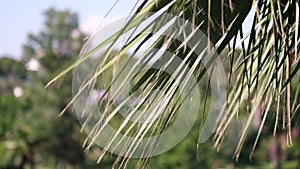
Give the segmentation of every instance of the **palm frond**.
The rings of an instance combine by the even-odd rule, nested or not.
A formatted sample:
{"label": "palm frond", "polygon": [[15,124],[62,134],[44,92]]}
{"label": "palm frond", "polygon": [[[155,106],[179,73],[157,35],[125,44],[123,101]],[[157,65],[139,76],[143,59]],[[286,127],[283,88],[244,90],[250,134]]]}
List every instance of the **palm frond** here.
{"label": "palm frond", "polygon": [[[292,80],[297,77],[300,68],[299,45],[299,2],[290,0],[284,1],[265,0],[249,1],[230,0],[212,1],[172,0],[158,0],[156,1],[145,1],[124,24],[122,28],[91,49],[95,37],[91,37],[83,49],[77,62],[72,65],[52,80],[49,84],[61,77],[67,72],[74,69],[74,76],[83,78],[74,79],[73,84],[77,84],[74,89],[74,97],[70,104],[75,102],[75,106],[81,112],[78,116],[89,136],[86,142],[88,150],[94,142],[101,145],[106,150],[114,152],[118,151],[120,156],[136,157],[136,151],[142,151],[142,157],[150,157],[155,146],[160,146],[159,137],[155,138],[153,142],[143,142],[143,138],[162,134],[179,117],[178,112],[183,105],[192,98],[194,103],[199,102],[198,96],[194,90],[199,91],[198,86],[188,87],[193,83],[194,77],[196,83],[212,72],[222,72],[221,68],[215,65],[219,58],[218,54],[226,49],[230,50],[224,59],[228,61],[230,69],[228,75],[228,91],[227,100],[222,109],[211,117],[202,117],[210,119],[208,129],[203,122],[201,131],[210,133],[215,132],[215,146],[220,147],[231,124],[240,116],[245,121],[235,153],[237,159],[250,129],[253,125],[253,120],[259,121],[259,125],[255,127],[258,134],[254,143],[253,150],[257,144],[260,135],[266,122],[274,117],[274,134],[278,133],[278,126],[282,127],[283,131],[287,133],[287,144],[291,145],[291,137],[292,117],[299,112],[297,102],[299,86],[293,96]],[[97,87],[105,87],[105,92],[97,101],[103,114],[87,113],[96,111],[86,101]],[[250,32],[244,33],[242,24],[252,8],[255,12]],[[190,128],[195,118],[190,112],[199,111],[199,105],[194,105],[189,107],[188,115],[182,119],[187,121],[186,126]],[[210,82],[216,84],[219,88],[226,87],[227,81],[223,79],[209,78]],[[112,75],[107,86],[101,86],[101,79],[107,72]],[[104,51],[100,60],[93,60],[93,56],[98,55],[100,50]],[[115,134],[110,133],[112,124],[118,124]],[[186,92],[184,98],[180,97],[180,87],[185,88]],[[203,32],[205,36],[197,40],[197,30]],[[237,43],[241,43],[241,52],[236,56]],[[126,166],[128,158],[123,158],[120,167]],[[200,135],[199,141],[207,139],[210,135]],[[117,116],[120,111],[126,111],[124,117]],[[129,122],[132,117],[141,123]],[[174,18],[180,18],[180,22],[174,22]],[[216,53],[212,52],[213,46],[216,46]],[[158,49],[167,49],[162,54]],[[137,102],[132,107],[133,99]],[[163,92],[159,95],[154,91]],[[128,84],[133,87],[128,90]],[[129,137],[134,138],[131,142]],[[123,136],[119,137],[122,132]]]}

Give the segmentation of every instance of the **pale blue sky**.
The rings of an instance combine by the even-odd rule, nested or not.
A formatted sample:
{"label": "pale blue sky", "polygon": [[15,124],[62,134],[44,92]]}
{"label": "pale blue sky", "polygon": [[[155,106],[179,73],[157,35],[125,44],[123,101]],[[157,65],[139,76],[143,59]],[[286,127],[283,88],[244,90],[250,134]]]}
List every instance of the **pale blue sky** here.
{"label": "pale blue sky", "polygon": [[[42,29],[44,20],[43,12],[50,7],[54,7],[58,9],[70,9],[74,12],[78,12],[80,19],[80,27],[83,29],[94,29],[99,23],[111,7],[112,7],[116,0],[90,0],[88,1],[78,0],[20,0],[10,0],[6,1],[2,1],[0,4],[0,19],[1,23],[0,34],[0,55],[9,55],[15,58],[19,58],[21,54],[21,45],[25,43],[28,32],[36,33]],[[133,7],[135,1],[129,0],[121,0],[110,14],[107,20],[116,19],[127,15]]]}
{"label": "pale blue sky", "polygon": [[[6,1],[2,1],[0,4],[0,19],[1,23],[0,34],[0,56],[6,55],[11,56],[19,60],[22,52],[21,46],[26,43],[26,38],[28,33],[36,33],[42,29],[44,20],[43,13],[45,10],[51,7],[54,7],[58,9],[70,9],[74,12],[76,12],[79,14],[80,22],[80,28],[86,31],[90,31],[95,30],[97,26],[101,21],[105,15],[117,0],[91,0],[87,1],[79,0],[24,0],[25,1],[17,0],[10,0]],[[105,22],[109,22],[116,19],[127,16],[134,6],[136,2],[135,0],[119,0],[113,11],[109,15]],[[246,22],[244,26],[247,27],[252,23]]]}

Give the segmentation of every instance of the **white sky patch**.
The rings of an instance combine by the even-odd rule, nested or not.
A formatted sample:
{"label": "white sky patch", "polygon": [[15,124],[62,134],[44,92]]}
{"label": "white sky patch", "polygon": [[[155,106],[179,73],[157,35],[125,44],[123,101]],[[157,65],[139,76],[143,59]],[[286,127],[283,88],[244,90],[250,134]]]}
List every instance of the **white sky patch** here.
{"label": "white sky patch", "polygon": [[31,59],[27,62],[25,66],[27,70],[34,71],[38,71],[40,67],[40,64],[37,59],[31,58],[33,59]]}
{"label": "white sky patch", "polygon": [[13,94],[14,92],[15,97],[21,97],[23,94],[23,89],[19,86],[15,87],[13,90]]}
{"label": "white sky patch", "polygon": [[76,29],[71,32],[71,36],[73,39],[77,39],[80,35],[80,30]]}
{"label": "white sky patch", "polygon": [[102,28],[109,24],[122,18],[124,18],[124,16],[110,16],[104,19],[103,17],[94,16],[90,16],[89,18],[80,25],[80,28],[84,33],[91,34],[98,30],[96,29]]}

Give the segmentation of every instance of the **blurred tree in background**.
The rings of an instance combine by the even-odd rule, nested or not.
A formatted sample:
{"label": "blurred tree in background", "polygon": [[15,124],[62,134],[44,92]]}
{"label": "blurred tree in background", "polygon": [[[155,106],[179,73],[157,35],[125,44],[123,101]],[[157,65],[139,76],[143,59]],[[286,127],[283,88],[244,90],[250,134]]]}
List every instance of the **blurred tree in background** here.
{"label": "blurred tree in background", "polygon": [[48,89],[44,88],[46,82],[56,73],[61,70],[73,61],[77,56],[82,46],[85,35],[78,29],[78,15],[67,10],[63,11],[59,11],[52,8],[45,12],[45,26],[43,30],[37,34],[28,34],[28,41],[23,47],[23,62],[19,62],[8,58],[2,58],[0,64],[0,76],[1,80],[0,89],[0,114],[0,168],[40,168],[43,166],[62,168],[69,165],[74,166],[81,166],[86,164],[82,148],[80,127],[71,109],[61,118],[57,116],[71,97],[71,77],[66,77],[63,84],[56,84]]}

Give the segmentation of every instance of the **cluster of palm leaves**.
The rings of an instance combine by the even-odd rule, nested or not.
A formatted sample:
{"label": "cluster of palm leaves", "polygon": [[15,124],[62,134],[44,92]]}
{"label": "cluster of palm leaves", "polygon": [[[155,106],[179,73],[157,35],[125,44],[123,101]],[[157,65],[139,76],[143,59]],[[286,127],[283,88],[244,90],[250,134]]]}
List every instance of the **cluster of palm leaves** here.
{"label": "cluster of palm leaves", "polygon": [[[213,47],[218,54],[227,51],[226,56],[221,59],[229,65],[226,73],[227,85],[227,97],[220,114],[216,119],[214,131],[215,146],[220,147],[231,124],[242,115],[243,124],[236,150],[237,159],[254,120],[257,124],[257,137],[254,143],[254,150],[266,122],[272,123],[274,136],[280,132],[286,133],[288,146],[292,144],[292,130],[299,118],[299,101],[298,97],[300,85],[298,85],[300,64],[299,49],[299,1],[291,0],[259,0],[255,1],[225,0],[210,1],[192,0],[145,0],[136,4],[136,8],[128,17],[123,27],[105,40],[92,48],[88,48],[90,41],[88,41],[78,60],[55,78],[50,83],[61,77],[67,72],[83,64],[89,75],[80,80],[81,85],[76,88],[74,98],[69,105],[75,102],[76,98],[83,92],[89,96],[92,92],[91,88],[96,88],[106,72],[112,72],[112,76],[130,79],[132,87],[124,97],[121,82],[114,78],[105,86],[106,92],[98,101],[102,113],[102,117],[85,117],[86,124],[90,124],[88,130],[87,149],[96,141],[107,126],[120,122],[115,126],[118,133],[123,133],[124,138],[119,138],[113,134],[108,137],[105,149],[113,149],[126,141],[125,136],[133,137],[136,141],[126,143],[124,147],[120,147],[121,156],[133,157],[142,137],[158,135],[172,125],[185,98],[178,97],[179,85],[173,77],[183,77],[180,82],[188,81],[191,76],[195,77],[197,82],[202,82],[209,71],[216,69],[215,60],[219,59],[217,55],[207,55],[208,62],[202,63],[196,51],[199,46],[204,51],[208,51]],[[117,117],[118,112],[126,108],[138,94],[135,105],[126,115],[146,120],[144,114],[153,118],[157,112],[159,117],[143,125],[129,121],[126,117]],[[180,63],[176,65],[171,75],[159,69],[145,69],[151,65],[158,65],[162,68],[168,66],[172,60],[172,55],[167,59],[156,50],[163,48],[180,58]],[[166,27],[171,20],[164,17],[166,13],[184,20],[195,26],[190,30],[184,29],[186,23],[177,23]],[[251,11],[255,11],[249,31],[243,29],[242,24]],[[195,30],[199,30],[205,34],[207,42],[199,38],[198,43],[194,43],[196,34]],[[115,69],[121,66],[120,62],[131,65],[125,74]],[[92,56],[99,54],[102,50],[102,56],[100,60],[91,62]],[[150,93],[158,89],[163,92],[163,96],[158,94],[150,97]],[[117,105],[112,98],[117,96],[121,98]],[[163,105],[165,109],[157,109],[154,105]],[[131,63],[129,58],[134,58],[135,63]],[[145,156],[152,153],[145,150]],[[159,34],[162,30],[169,33]],[[188,69],[184,69],[182,65],[187,65]],[[241,52],[236,52],[239,45]],[[121,165],[126,165],[126,158]],[[124,43],[116,45],[119,40]],[[148,25],[142,26],[146,20]],[[183,40],[177,40],[179,35]],[[209,87],[205,93],[210,93]],[[154,149],[155,143],[150,143]],[[89,71],[92,66],[94,71]],[[192,43],[192,47],[186,44]],[[206,94],[204,98],[209,98]]]}

